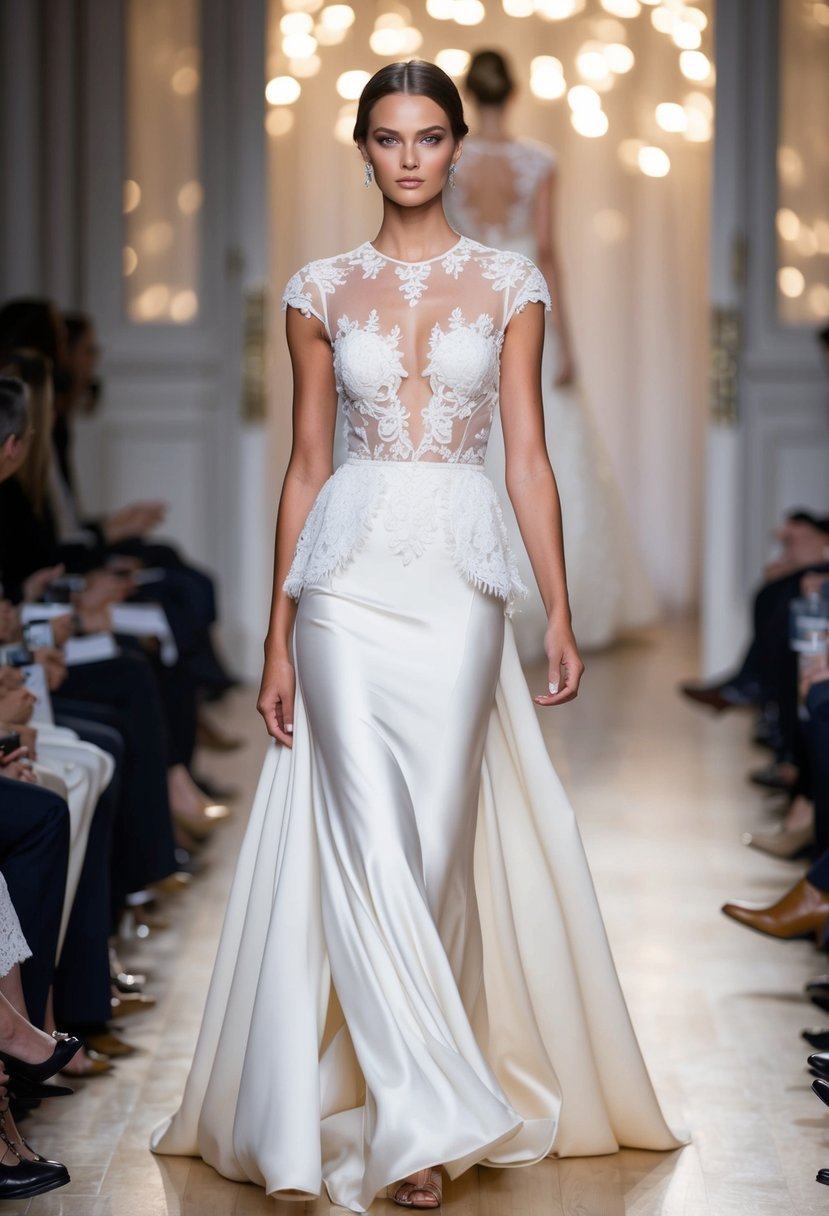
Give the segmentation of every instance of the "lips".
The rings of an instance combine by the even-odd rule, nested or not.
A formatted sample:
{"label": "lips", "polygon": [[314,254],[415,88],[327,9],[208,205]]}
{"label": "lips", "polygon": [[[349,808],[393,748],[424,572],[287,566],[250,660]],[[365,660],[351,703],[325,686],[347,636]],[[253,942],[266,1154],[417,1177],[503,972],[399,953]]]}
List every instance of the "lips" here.
{"label": "lips", "polygon": [[411,178],[406,178],[402,179],[398,179],[396,183],[402,186],[412,187],[423,184],[423,179]]}

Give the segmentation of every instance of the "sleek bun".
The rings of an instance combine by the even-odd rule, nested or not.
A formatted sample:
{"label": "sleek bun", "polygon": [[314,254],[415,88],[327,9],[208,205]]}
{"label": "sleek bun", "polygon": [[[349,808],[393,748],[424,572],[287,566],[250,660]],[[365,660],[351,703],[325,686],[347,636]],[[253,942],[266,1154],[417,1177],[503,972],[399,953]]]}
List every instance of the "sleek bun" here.
{"label": "sleek bun", "polygon": [[466,87],[480,105],[502,105],[514,91],[514,81],[507,62],[503,55],[493,50],[484,50],[474,53],[466,79]]}

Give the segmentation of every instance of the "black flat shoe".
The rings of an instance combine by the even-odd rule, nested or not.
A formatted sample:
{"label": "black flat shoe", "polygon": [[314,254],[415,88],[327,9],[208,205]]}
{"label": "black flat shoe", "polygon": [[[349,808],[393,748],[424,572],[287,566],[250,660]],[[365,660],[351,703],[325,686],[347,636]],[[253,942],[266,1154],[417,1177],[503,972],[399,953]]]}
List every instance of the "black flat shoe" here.
{"label": "black flat shoe", "polygon": [[818,1051],[829,1051],[829,1029],[813,1029],[809,1028],[802,1032],[802,1038]]}
{"label": "black flat shoe", "polygon": [[820,1099],[825,1105],[829,1106],[829,1082],[821,1078],[816,1078],[812,1083],[812,1090]]}
{"label": "black flat shoe", "polygon": [[809,995],[816,992],[817,993],[829,996],[829,975],[820,975],[814,977],[805,984],[804,991]]}
{"label": "black flat shoe", "polygon": [[20,1199],[41,1194],[63,1186],[70,1182],[70,1176],[64,1164],[44,1160],[30,1161],[24,1158],[14,1166],[0,1165],[0,1200]]}
{"label": "black flat shoe", "polygon": [[6,1071],[11,1078],[32,1082],[36,1084],[42,1083],[62,1069],[83,1046],[80,1039],[55,1031],[52,1037],[56,1039],[56,1045],[52,1054],[47,1060],[37,1064],[32,1064],[0,1050],[0,1059],[4,1063]]}
{"label": "black flat shoe", "polygon": [[824,1185],[829,1185],[829,1169],[825,1168],[821,1168],[816,1175],[816,1181]]}
{"label": "black flat shoe", "polygon": [[[813,1004],[825,1012],[829,1012],[829,993],[824,993],[818,990],[808,994]],[[825,943],[821,938],[821,946]]]}

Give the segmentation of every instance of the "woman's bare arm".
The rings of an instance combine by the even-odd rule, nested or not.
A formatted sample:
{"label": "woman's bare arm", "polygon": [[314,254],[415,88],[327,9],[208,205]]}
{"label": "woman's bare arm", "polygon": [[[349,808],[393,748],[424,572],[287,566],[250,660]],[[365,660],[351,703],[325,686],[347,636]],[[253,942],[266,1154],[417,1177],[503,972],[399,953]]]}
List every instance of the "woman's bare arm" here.
{"label": "woman's bare arm", "polygon": [[293,373],[293,436],[291,454],[281,493],[276,528],[273,589],[269,628],[265,643],[265,663],[257,707],[265,721],[269,734],[283,744],[291,747],[295,685],[290,642],[297,606],[282,589],[292,561],[300,533],[320,489],[332,472],[332,454],[337,402],[331,347],[321,322],[288,308],[286,328]]}
{"label": "woman's bare arm", "polygon": [[501,359],[501,414],[506,456],[506,486],[549,620],[544,643],[549,662],[549,683],[560,691],[534,698],[539,704],[552,705],[571,700],[577,693],[583,667],[572,630],[566,580],[560,501],[545,442],[540,370],[544,333],[543,305],[532,303],[511,319],[507,328]]}
{"label": "woman's bare arm", "polygon": [[575,373],[562,274],[556,246],[556,205],[557,171],[553,168],[537,189],[534,204],[534,225],[538,257],[538,265],[545,278],[551,295],[553,323],[559,338],[559,358],[555,382],[559,386],[571,383]]}

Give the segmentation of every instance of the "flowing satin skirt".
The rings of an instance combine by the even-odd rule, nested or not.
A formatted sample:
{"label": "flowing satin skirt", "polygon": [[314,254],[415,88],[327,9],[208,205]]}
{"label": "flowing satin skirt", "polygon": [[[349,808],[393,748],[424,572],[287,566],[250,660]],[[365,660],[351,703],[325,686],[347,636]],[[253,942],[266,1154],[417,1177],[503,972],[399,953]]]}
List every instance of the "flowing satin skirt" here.
{"label": "flowing satin skirt", "polygon": [[[557,361],[557,337],[549,325],[544,344],[542,379],[546,442],[561,498],[569,595],[575,633],[582,651],[596,650],[612,643],[623,632],[653,623],[658,615],[658,604],[633,534],[626,506],[601,436],[578,385],[559,388],[553,384]],[[498,490],[511,545],[523,581],[530,590],[528,598],[517,609],[513,623],[520,656],[525,662],[542,658],[546,614],[532,574],[532,569],[505,487],[505,453],[500,418],[496,417],[487,451],[486,468]]]}
{"label": "flowing satin skirt", "polygon": [[155,1152],[200,1156],[228,1178],[253,1181],[279,1197],[313,1197],[325,1186],[333,1203],[363,1211],[387,1185],[420,1168],[444,1162],[451,1177],[476,1164],[526,1165],[547,1155],[606,1154],[623,1145],[665,1150],[678,1144],[662,1118],[624,1006],[572,811],[549,762],[501,601],[466,582],[441,541],[407,564],[393,557],[379,521],[346,568],[301,593],[295,635],[298,686],[293,750],[273,746],[268,752],[234,881],[197,1049],[181,1107],[152,1137]]}

